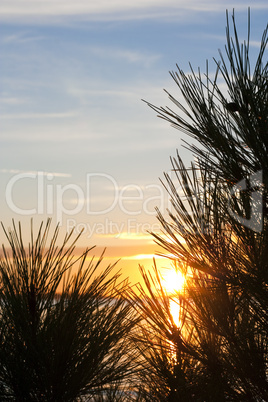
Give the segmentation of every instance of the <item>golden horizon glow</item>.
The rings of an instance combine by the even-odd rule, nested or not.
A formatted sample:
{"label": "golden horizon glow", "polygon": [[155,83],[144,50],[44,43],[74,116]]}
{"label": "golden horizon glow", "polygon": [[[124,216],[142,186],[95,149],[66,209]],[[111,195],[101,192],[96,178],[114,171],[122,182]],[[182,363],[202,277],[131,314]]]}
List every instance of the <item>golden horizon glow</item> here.
{"label": "golden horizon glow", "polygon": [[158,259],[163,259],[164,257],[153,254],[135,254],[130,256],[124,257],[121,259],[128,260],[140,260],[151,259],[149,260]]}
{"label": "golden horizon glow", "polygon": [[124,232],[120,232],[118,233],[98,234],[97,237],[102,238],[107,238],[105,239],[112,238],[116,238],[122,240],[132,240],[137,241],[141,240],[142,241],[146,241],[150,244],[154,244],[154,241],[152,235],[148,234],[140,233],[132,233]]}

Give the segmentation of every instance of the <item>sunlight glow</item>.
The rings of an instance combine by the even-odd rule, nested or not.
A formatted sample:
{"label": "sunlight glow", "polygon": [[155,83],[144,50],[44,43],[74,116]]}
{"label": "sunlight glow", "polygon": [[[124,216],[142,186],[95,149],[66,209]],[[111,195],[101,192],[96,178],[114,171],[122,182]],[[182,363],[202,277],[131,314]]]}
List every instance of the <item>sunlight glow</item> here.
{"label": "sunlight glow", "polygon": [[169,295],[173,295],[182,290],[185,282],[185,278],[181,272],[173,269],[169,269],[164,273],[162,273],[162,283],[163,287]]}
{"label": "sunlight glow", "polygon": [[175,323],[176,327],[179,327],[180,325],[180,306],[176,301],[172,300],[170,300],[169,305],[170,312],[174,321],[174,325]]}
{"label": "sunlight glow", "polygon": [[171,297],[169,303],[170,312],[173,318],[175,324],[178,328],[180,325],[180,305],[178,300],[176,300],[176,294],[177,294],[182,291],[185,283],[185,278],[183,274],[179,271],[171,268],[171,269],[166,270],[165,273],[162,273],[162,285],[165,290],[170,297],[175,296],[174,301]]}
{"label": "sunlight glow", "polygon": [[125,260],[140,260],[138,261],[148,259],[152,260],[153,258],[156,259],[161,259],[161,258],[163,259],[164,257],[159,256],[152,254],[136,254],[138,255],[133,255],[125,257],[122,258]]}

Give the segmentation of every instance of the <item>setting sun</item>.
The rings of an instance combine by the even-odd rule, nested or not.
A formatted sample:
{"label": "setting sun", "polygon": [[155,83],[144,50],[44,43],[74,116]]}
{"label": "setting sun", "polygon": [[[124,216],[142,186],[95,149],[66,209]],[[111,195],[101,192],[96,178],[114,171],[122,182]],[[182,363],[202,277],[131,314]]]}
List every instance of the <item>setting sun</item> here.
{"label": "setting sun", "polygon": [[185,278],[181,272],[174,269],[169,269],[162,273],[162,283],[163,287],[169,295],[171,295],[181,291],[184,285],[185,279]]}
{"label": "setting sun", "polygon": [[[162,273],[162,285],[165,290],[169,296],[173,296],[182,291],[183,287],[184,287],[185,279],[184,275],[179,271],[177,271],[173,268],[171,268]],[[179,326],[180,320],[180,307],[179,303],[175,300],[170,299],[169,303],[170,311],[176,326]]]}

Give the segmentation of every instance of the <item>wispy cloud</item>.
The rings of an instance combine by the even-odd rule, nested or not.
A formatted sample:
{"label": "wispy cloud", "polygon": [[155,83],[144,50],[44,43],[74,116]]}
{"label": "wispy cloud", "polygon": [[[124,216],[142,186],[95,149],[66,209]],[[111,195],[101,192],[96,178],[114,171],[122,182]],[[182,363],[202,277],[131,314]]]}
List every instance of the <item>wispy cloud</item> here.
{"label": "wispy cloud", "polygon": [[259,41],[252,41],[254,40],[250,41],[250,46],[255,47],[259,49],[261,44],[261,42]]}
{"label": "wispy cloud", "polygon": [[15,174],[19,174],[23,173],[28,174],[36,174],[34,175],[43,174],[44,176],[51,175],[49,176],[60,177],[72,177],[72,175],[67,173],[54,172],[42,171],[31,171],[27,170],[11,169],[0,169],[0,173]]}
{"label": "wispy cloud", "polygon": [[136,254],[138,255],[126,256],[128,257],[123,257],[123,260],[138,260],[151,259],[155,258],[156,259],[162,259],[166,258],[158,255],[150,254]]}
{"label": "wispy cloud", "polygon": [[33,42],[38,41],[44,39],[44,37],[42,36],[31,35],[26,32],[22,32],[18,33],[9,35],[4,35],[0,40],[1,43],[8,44],[13,44]]}
{"label": "wispy cloud", "polygon": [[5,95],[1,97],[0,98],[0,104],[5,105],[10,105],[14,106],[15,105],[19,105],[24,104],[28,102],[29,101],[23,98],[15,97]]}
{"label": "wispy cloud", "polygon": [[[8,0],[1,1],[1,19],[20,18],[25,18],[29,21],[38,22],[35,17],[40,17],[39,22],[53,22],[52,16],[56,17],[56,22],[59,23],[59,17],[78,16],[84,19],[105,20],[129,20],[149,18],[151,19],[178,18],[185,18],[185,13],[194,12],[218,12],[226,9],[241,8],[245,9],[245,3],[241,0],[223,2],[221,1],[209,0],[200,2],[199,0],[190,0],[186,2],[182,0],[139,0],[128,2],[121,0],[104,0],[100,2],[83,0],[76,1],[70,0],[60,1],[56,1]],[[268,5],[266,0],[260,0],[251,7],[255,9],[267,9]]]}
{"label": "wispy cloud", "polygon": [[107,59],[117,59],[125,61],[129,63],[143,64],[147,67],[149,67],[154,63],[161,58],[161,54],[151,54],[134,51],[129,50],[125,49],[106,47],[91,47],[90,49],[91,53],[99,57]]}
{"label": "wispy cloud", "polygon": [[[152,236],[150,234],[138,233],[120,232],[122,233],[116,234],[116,237],[121,239],[122,240],[141,241],[145,241],[150,243],[154,243]],[[99,237],[106,238],[114,238],[115,236],[115,234],[100,234]]]}
{"label": "wispy cloud", "polygon": [[[67,95],[74,97],[78,101],[80,105],[86,105],[93,101],[97,103],[96,98],[100,104],[104,104],[112,98],[114,103],[111,107],[115,105],[115,102],[121,102],[120,106],[120,110],[122,110],[122,106],[128,107],[134,103],[136,107],[140,105],[145,108],[147,107],[142,102],[142,98],[146,96],[153,98],[156,103],[167,99],[168,97],[162,89],[156,86],[153,86],[147,83],[138,83],[135,87],[128,84],[123,86],[116,82],[114,85],[109,88],[104,88],[103,82],[98,82],[98,87],[94,86],[92,83],[84,83],[84,87],[76,84],[70,84],[66,90]],[[166,86],[168,86],[168,82]]]}
{"label": "wispy cloud", "polygon": [[19,113],[1,114],[0,119],[1,120],[5,120],[24,119],[56,119],[62,119],[69,118],[77,116],[77,112],[76,112],[70,111],[72,112],[52,113]]}

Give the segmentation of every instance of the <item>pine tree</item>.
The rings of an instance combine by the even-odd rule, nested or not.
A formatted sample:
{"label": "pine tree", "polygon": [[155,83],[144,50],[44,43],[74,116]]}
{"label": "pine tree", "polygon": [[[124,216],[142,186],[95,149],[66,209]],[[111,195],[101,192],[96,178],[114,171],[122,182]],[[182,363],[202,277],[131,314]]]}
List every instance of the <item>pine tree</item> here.
{"label": "pine tree", "polygon": [[59,234],[59,225],[53,232],[49,241],[51,220],[45,226],[42,223],[36,237],[32,226],[30,243],[26,246],[23,240],[21,225],[13,225],[13,229],[4,229],[8,242],[9,248],[3,247],[0,263],[0,298],[1,302],[0,327],[1,346],[0,353],[0,401],[19,401],[80,401],[122,400],[127,381],[128,387],[135,368],[135,357],[133,352],[129,354],[128,338],[135,321],[131,308],[120,295],[127,284],[119,280],[119,273],[114,271],[114,265],[100,270],[103,255],[95,262],[89,253],[92,249],[87,249],[77,258],[74,253],[75,244],[79,236],[73,239],[72,233],[66,235],[61,245],[58,240]]}
{"label": "pine tree", "polygon": [[261,401],[268,400],[268,204],[268,70],[267,55],[268,25],[264,31],[255,65],[250,61],[250,13],[248,17],[248,38],[241,45],[233,12],[231,24],[227,12],[227,21],[225,54],[220,52],[220,61],[215,60],[216,70],[214,78],[209,74],[208,65],[204,75],[191,69],[191,73],[187,75],[178,67],[171,75],[184,99],[183,104],[170,94],[169,99],[174,103],[175,109],[158,107],[148,103],[161,117],[193,139],[192,143],[186,141],[186,146],[195,156],[196,161],[188,170],[179,155],[172,159],[172,169],[176,178],[166,174],[164,185],[170,196],[172,205],[166,217],[158,210],[158,218],[162,225],[163,235],[153,234],[156,241],[164,250],[162,254],[173,261],[176,269],[181,270],[187,279],[184,289],[172,298],[180,307],[180,324],[176,325],[170,311],[170,299],[161,285],[159,269],[154,268],[154,274],[142,271],[145,284],[130,293],[144,321],[141,335],[137,336],[136,342],[144,361],[145,373],[152,378],[150,386],[144,387],[145,400],[166,401]]}

